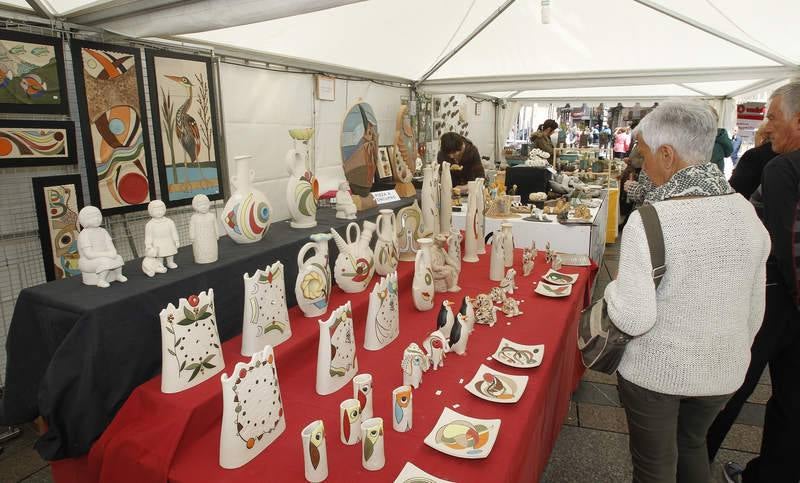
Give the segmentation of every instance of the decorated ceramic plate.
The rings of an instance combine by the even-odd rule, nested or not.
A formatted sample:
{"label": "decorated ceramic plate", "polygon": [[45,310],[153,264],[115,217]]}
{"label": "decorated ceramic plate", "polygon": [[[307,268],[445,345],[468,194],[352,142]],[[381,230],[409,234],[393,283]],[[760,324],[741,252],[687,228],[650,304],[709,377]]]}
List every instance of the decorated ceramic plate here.
{"label": "decorated ceramic plate", "polygon": [[467,391],[478,397],[491,402],[502,403],[516,403],[520,398],[525,389],[528,382],[528,376],[519,376],[509,375],[492,369],[482,364],[470,382],[464,386]]}
{"label": "decorated ceramic plate", "polygon": [[577,280],[580,274],[568,274],[562,273],[551,269],[544,275],[543,275],[542,279],[551,284],[556,285],[573,285]]}
{"label": "decorated ceramic plate", "polygon": [[462,415],[446,406],[432,430],[424,440],[425,444],[441,452],[458,458],[475,459],[486,458],[490,453],[498,435],[501,423],[500,419],[483,420]]}
{"label": "decorated ceramic plate", "polygon": [[577,266],[590,266],[591,262],[590,258],[586,255],[582,255],[563,253],[558,253],[559,257],[562,261],[562,265]]}
{"label": "decorated ceramic plate", "polygon": [[394,483],[454,483],[450,481],[438,478],[422,470],[411,463],[407,462],[400,473],[394,481]]}
{"label": "decorated ceramic plate", "polygon": [[554,285],[543,282],[539,282],[536,287],[535,292],[543,296],[560,298],[569,296],[571,292],[572,285]]}
{"label": "decorated ceramic plate", "polygon": [[508,366],[518,368],[532,368],[537,367],[542,363],[544,352],[544,344],[534,345],[527,345],[519,344],[507,339],[502,338],[495,353],[491,356],[496,360],[501,363]]}

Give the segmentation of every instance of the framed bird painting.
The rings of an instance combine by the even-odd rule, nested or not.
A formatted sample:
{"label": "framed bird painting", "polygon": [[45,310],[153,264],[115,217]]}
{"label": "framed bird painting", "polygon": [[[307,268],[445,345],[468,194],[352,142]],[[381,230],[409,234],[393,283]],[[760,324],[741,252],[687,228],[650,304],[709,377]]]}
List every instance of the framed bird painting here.
{"label": "framed bird painting", "polygon": [[155,190],[150,151],[140,53],[140,49],[78,40],[72,40],[71,44],[78,102],[82,127],[87,178],[91,203],[102,211],[105,216],[144,209],[151,200],[155,199]]}
{"label": "framed bird painting", "polygon": [[147,48],[146,55],[149,76],[150,98],[162,200],[169,206],[188,205],[196,194],[205,194],[212,200],[223,198],[217,118],[215,99],[216,94],[210,58],[151,50]]}

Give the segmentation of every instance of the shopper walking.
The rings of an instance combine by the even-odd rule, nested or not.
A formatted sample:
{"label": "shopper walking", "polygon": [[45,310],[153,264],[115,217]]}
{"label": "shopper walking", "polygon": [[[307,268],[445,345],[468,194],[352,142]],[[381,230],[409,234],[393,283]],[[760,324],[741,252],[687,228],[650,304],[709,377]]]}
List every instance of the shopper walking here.
{"label": "shopper walking", "polygon": [[732,148],[731,159],[733,167],[735,168],[739,159],[739,153],[742,143],[742,139],[738,132],[738,126],[734,126],[733,131],[732,138],[731,136]]}
{"label": "shopper walking", "polygon": [[630,135],[626,132],[626,128],[618,128],[615,135],[613,148],[614,152],[614,158],[620,159],[624,158],[629,149],[630,145]]}
{"label": "shopper walking", "polygon": [[[707,162],[716,135],[714,116],[704,104],[689,102],[665,102],[644,117],[637,130],[638,148],[644,159],[643,172],[647,173],[654,187],[647,195],[658,214],[663,233],[666,271],[658,289],[654,289],[648,243],[639,212],[631,213],[622,238],[618,277],[604,290],[610,318],[619,329],[633,337],[626,348],[618,369],[618,387],[628,423],[634,482],[675,482],[704,483],[711,481],[705,439],[708,426],[728,398],[742,384],[749,361],[748,350],[763,317],[765,264],[769,250],[769,237],[750,203],[732,190],[719,171]],[[708,290],[724,286],[727,290]]]}

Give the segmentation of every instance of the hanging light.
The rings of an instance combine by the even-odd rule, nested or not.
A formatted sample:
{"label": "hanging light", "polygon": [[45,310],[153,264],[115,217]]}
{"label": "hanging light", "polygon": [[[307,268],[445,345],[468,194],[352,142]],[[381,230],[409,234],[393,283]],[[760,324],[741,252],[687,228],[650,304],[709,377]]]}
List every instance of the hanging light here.
{"label": "hanging light", "polygon": [[550,8],[551,0],[541,0],[541,20],[542,24],[549,24],[551,19],[551,10]]}

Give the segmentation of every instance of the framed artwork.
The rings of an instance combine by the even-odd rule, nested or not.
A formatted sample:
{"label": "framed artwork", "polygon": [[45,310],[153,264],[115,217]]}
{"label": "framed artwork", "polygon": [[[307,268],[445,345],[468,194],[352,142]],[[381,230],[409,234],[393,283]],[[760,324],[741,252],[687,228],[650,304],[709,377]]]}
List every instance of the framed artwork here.
{"label": "framed artwork", "polygon": [[318,74],[315,77],[317,99],[321,100],[328,101],[335,101],[335,78]]}
{"label": "framed artwork", "polygon": [[393,146],[380,146],[378,160],[376,164],[377,177],[380,179],[387,179],[392,177],[392,165],[394,152],[393,150]]}
{"label": "framed artwork", "polygon": [[67,100],[62,39],[55,37],[42,36],[0,29],[0,112],[11,113],[54,114],[70,114]]}
{"label": "framed artwork", "polygon": [[218,126],[215,99],[216,93],[210,58],[148,50],[146,52],[155,145],[162,200],[169,206],[188,205],[196,194],[206,194],[212,201],[223,198],[218,137]]}
{"label": "framed artwork", "polygon": [[32,121],[0,120],[0,167],[16,167],[77,164],[74,123],[70,121]]}
{"label": "framed artwork", "polygon": [[83,138],[90,198],[93,205],[101,209],[105,216],[144,209],[155,196],[154,180],[150,156],[143,83],[139,49],[113,45],[75,40],[71,43],[81,121],[84,133]]}
{"label": "framed artwork", "polygon": [[40,177],[32,179],[34,199],[36,208],[41,245],[46,277],[50,281],[80,275],[78,265],[79,257],[77,245],[78,230],[78,213],[83,206],[83,199],[80,175],[64,175],[62,176]]}

